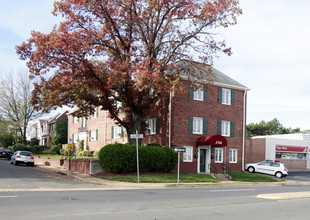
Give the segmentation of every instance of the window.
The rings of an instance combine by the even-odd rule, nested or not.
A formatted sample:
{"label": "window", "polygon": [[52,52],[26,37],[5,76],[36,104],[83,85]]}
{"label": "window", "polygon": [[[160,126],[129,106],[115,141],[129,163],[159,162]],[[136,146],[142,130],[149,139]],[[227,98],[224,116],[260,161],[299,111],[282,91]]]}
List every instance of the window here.
{"label": "window", "polygon": [[231,121],[226,121],[218,120],[218,131],[217,133],[224,136],[229,137],[234,137],[235,135],[235,122]]}
{"label": "window", "polygon": [[193,134],[202,134],[203,122],[203,118],[193,117]]}
{"label": "window", "polygon": [[79,123],[79,118],[75,116],[73,118],[73,124],[75,124]]}
{"label": "window", "polygon": [[98,108],[97,106],[94,110],[94,112],[91,116],[90,114],[90,119],[93,119],[98,117]]}
{"label": "window", "polygon": [[158,122],[158,118],[154,118],[146,120],[146,134],[157,134]]}
{"label": "window", "polygon": [[52,131],[56,130],[55,129],[55,124],[54,123],[50,125],[51,132]]}
{"label": "window", "polygon": [[222,126],[220,127],[222,127],[221,131],[221,135],[229,137],[230,135],[230,122],[228,121],[222,121]]}
{"label": "window", "polygon": [[215,148],[215,163],[223,163],[223,149],[221,148]]}
{"label": "window", "polygon": [[195,88],[195,91],[193,90],[191,86],[190,85],[189,92],[189,98],[193,100],[204,101],[208,101],[208,93],[206,89],[200,88]]}
{"label": "window", "polygon": [[78,143],[79,141],[79,134],[77,133],[75,134],[73,134],[72,137],[72,143]]}
{"label": "window", "polygon": [[112,133],[111,131],[112,135],[112,139],[122,138],[123,136],[123,128],[120,126],[113,126],[111,127],[112,129]]}
{"label": "window", "polygon": [[98,129],[94,129],[96,130],[90,130],[89,133],[89,141],[92,142],[99,140],[98,139]]}
{"label": "window", "polygon": [[192,117],[190,115],[188,124],[189,126],[189,133],[192,134],[202,134],[207,135],[208,133],[208,118]]}
{"label": "window", "polygon": [[229,156],[229,162],[232,163],[237,163],[237,149],[230,149]]}
{"label": "window", "polygon": [[81,124],[82,128],[85,128],[87,125],[87,121],[85,117],[83,117],[82,120],[82,126]]}
{"label": "window", "polygon": [[203,101],[203,90],[201,89],[197,89],[197,90],[193,92],[193,98],[194,100]]}
{"label": "window", "polygon": [[235,105],[235,93],[236,91],[234,90],[222,88],[218,88],[218,101],[220,104],[229,105]]}
{"label": "window", "polygon": [[222,104],[229,105],[231,105],[231,90],[229,89],[222,89]]}
{"label": "window", "polygon": [[185,146],[183,147],[187,150],[183,153],[183,162],[192,162],[193,158],[193,147],[191,146]]}

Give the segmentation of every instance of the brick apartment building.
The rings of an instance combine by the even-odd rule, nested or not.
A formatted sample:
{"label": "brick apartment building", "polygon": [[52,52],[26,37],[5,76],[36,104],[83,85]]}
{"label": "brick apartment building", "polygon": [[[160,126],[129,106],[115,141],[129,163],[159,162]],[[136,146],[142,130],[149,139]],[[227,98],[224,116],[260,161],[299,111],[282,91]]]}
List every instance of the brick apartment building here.
{"label": "brick apartment building", "polygon": [[[161,100],[147,116],[146,121],[147,126],[142,143],[144,145],[151,143],[157,143],[163,146],[186,148],[186,152],[182,153],[181,172],[186,173],[209,173],[214,171],[223,172],[223,169],[229,169],[232,171],[242,171],[244,163],[245,133],[246,96],[248,88],[217,70],[201,64],[192,65],[184,61],[180,65],[190,66],[190,70],[198,73],[196,74],[206,74],[211,69],[210,83],[206,89],[199,89],[193,90],[188,79],[190,77],[187,71],[181,71],[180,76],[180,82],[182,85],[182,89],[173,91]],[[108,112],[97,109],[95,114],[86,119],[73,117],[69,112],[68,119],[68,143],[77,144],[83,140],[84,148],[91,150],[99,150],[107,144],[118,142],[124,144],[127,140],[126,131],[121,127],[116,125],[108,116]]]}

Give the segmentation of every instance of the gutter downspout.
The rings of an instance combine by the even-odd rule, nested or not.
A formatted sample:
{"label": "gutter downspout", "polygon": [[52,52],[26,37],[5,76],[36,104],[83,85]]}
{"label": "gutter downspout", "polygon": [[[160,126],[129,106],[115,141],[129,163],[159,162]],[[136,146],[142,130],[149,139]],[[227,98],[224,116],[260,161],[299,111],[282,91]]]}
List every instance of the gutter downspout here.
{"label": "gutter downspout", "polygon": [[171,147],[171,126],[172,110],[172,93],[170,89],[169,96],[169,130],[168,145],[170,149]]}
{"label": "gutter downspout", "polygon": [[104,146],[106,146],[107,132],[107,110],[105,110],[105,120],[104,135]]}
{"label": "gutter downspout", "polygon": [[243,107],[243,136],[242,153],[242,171],[244,171],[245,163],[244,158],[245,160],[245,143],[246,139],[245,141],[246,135],[246,103],[247,89],[244,90]]}

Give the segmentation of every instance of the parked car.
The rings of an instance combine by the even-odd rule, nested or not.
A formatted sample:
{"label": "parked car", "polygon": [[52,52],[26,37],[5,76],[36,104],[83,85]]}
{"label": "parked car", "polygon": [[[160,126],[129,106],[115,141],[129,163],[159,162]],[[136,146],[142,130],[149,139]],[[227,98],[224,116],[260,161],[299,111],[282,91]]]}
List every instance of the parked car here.
{"label": "parked car", "polygon": [[252,163],[246,164],[246,167],[245,167],[248,172],[253,173],[255,172],[267,174],[274,175],[278,178],[280,178],[284,177],[288,175],[288,170],[285,165],[285,164],[273,161],[263,161],[256,163]]}
{"label": "parked car", "polygon": [[34,158],[32,153],[28,151],[17,151],[12,155],[10,163],[16,165],[22,163],[27,165],[34,166]]}
{"label": "parked car", "polygon": [[8,158],[6,159],[10,160],[12,155],[13,155],[13,153],[12,149],[4,147],[1,147],[0,150],[0,158]]}

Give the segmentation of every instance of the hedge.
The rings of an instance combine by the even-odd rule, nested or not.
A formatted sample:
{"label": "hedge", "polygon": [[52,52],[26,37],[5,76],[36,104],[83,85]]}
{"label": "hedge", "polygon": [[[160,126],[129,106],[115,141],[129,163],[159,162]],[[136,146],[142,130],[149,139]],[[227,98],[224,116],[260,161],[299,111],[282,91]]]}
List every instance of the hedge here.
{"label": "hedge", "polygon": [[[137,167],[136,166],[137,161],[136,158],[136,145],[120,144],[117,143],[104,146],[99,152],[99,161],[101,166],[106,170],[115,173],[122,173],[135,172]],[[174,153],[172,149],[167,147],[149,146],[139,146],[139,166],[140,170],[144,171],[163,172],[171,172],[175,168],[177,161],[177,153]]]}
{"label": "hedge", "polygon": [[33,153],[34,154],[39,154],[43,152],[43,151],[48,149],[48,147],[46,146],[41,146],[37,145],[33,146],[29,146],[22,144],[19,143],[12,146],[12,148],[14,152],[19,151],[29,151]]}

